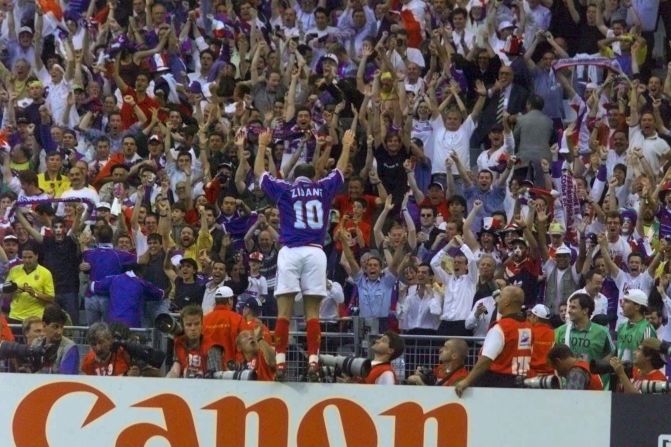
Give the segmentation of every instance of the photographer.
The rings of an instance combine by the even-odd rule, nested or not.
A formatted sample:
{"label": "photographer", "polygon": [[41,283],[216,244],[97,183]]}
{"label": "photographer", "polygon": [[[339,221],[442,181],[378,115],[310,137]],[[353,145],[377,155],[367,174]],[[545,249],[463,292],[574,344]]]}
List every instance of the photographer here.
{"label": "photographer", "polygon": [[242,354],[246,363],[246,368],[255,371],[257,376],[257,381],[275,381],[275,349],[264,339],[262,326],[257,326],[253,331],[249,330],[245,330],[239,333],[237,337],[236,345],[238,349]]}
{"label": "photographer", "polygon": [[533,377],[539,375],[549,375],[553,373],[552,369],[547,364],[547,354],[554,344],[555,338],[554,331],[550,324],[550,311],[544,304],[537,304],[529,312],[527,318],[528,322],[532,325],[532,335],[533,339],[532,352],[530,367],[527,377]]}
{"label": "photographer", "polygon": [[610,363],[619,381],[617,391],[626,393],[637,394],[641,394],[641,384],[643,380],[652,381],[668,381],[661,369],[665,364],[660,352],[661,341],[655,338],[645,338],[634,352],[633,367],[633,373],[631,379],[628,377],[623,364],[618,357],[611,357]]}
{"label": "photographer", "polygon": [[79,352],[76,344],[70,339],[63,336],[63,329],[67,319],[66,314],[57,304],[50,304],[45,307],[42,319],[44,326],[44,337],[37,339],[33,342],[32,347],[39,347],[46,348],[50,345],[58,345],[55,358],[47,358],[38,372],[49,374],[79,374]]}
{"label": "photographer", "polygon": [[[420,385],[426,385],[453,386],[468,375],[468,370],[464,364],[468,355],[468,344],[462,339],[448,339],[440,349],[439,358],[439,372],[434,376],[432,372],[428,375],[422,368],[418,368],[416,372],[407,379],[407,384]],[[436,376],[441,379],[436,381]]]}
{"label": "photographer", "polygon": [[398,378],[390,362],[403,354],[405,347],[404,341],[398,334],[388,331],[377,339],[370,349],[375,354],[371,363],[372,367],[370,372],[364,380],[365,384],[392,385],[398,384]]}
{"label": "photographer", "polygon": [[231,362],[236,362],[240,360],[237,355],[236,342],[238,335],[241,331],[242,321],[242,317],[237,313],[232,310],[234,298],[234,292],[230,287],[224,286],[220,286],[216,291],[214,295],[215,303],[214,309],[203,317],[203,333],[211,339],[217,346],[221,346],[224,350],[223,357],[225,367]]}
{"label": "photographer", "polygon": [[93,324],[89,329],[87,335],[87,340],[91,349],[84,358],[81,367],[82,374],[104,376],[118,376],[127,375],[130,368],[130,357],[126,351],[121,347],[113,350],[114,337],[108,325],[105,323],[98,322]]}
{"label": "photographer", "polygon": [[548,354],[548,362],[555,370],[558,376],[566,378],[566,384],[563,389],[574,390],[589,390],[600,391],[604,388],[603,383],[599,375],[591,373],[589,363],[576,357],[567,345],[561,344],[557,344],[552,348]]}
{"label": "photographer", "polygon": [[223,349],[215,344],[209,337],[202,334],[203,324],[203,312],[201,307],[197,305],[186,305],[180,313],[184,334],[176,337],[174,341],[174,362],[166,377],[175,378],[179,377],[190,378],[201,378],[210,376],[215,372],[222,371],[222,363]]}

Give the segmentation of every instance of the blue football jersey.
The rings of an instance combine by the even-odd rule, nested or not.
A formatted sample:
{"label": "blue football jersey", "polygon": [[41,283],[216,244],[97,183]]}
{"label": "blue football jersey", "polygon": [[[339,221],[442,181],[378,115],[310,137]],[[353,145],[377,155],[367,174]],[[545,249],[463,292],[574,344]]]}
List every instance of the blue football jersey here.
{"label": "blue football jersey", "polygon": [[297,178],[293,183],[275,178],[265,171],[261,177],[260,185],[265,194],[278,206],[280,217],[280,241],[284,246],[295,247],[310,245],[322,245],[329,225],[329,215],[333,198],[344,182],[343,174],[337,168],[323,178],[316,182],[304,177]]}

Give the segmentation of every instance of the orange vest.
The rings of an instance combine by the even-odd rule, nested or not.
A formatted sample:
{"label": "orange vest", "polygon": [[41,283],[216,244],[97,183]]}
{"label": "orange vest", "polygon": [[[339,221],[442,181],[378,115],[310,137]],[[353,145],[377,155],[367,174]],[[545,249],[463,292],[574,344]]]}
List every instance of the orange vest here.
{"label": "orange vest", "polygon": [[365,377],[364,383],[369,384],[375,384],[378,378],[385,372],[390,371],[394,374],[394,378],[395,384],[398,384],[398,379],[393,368],[390,363],[382,363],[376,365],[372,367],[370,372],[366,378]]}
{"label": "orange vest", "polygon": [[511,317],[503,316],[491,330],[496,330],[497,325],[503,333],[505,341],[503,349],[496,359],[494,359],[489,368],[490,372],[509,375],[526,375],[530,366],[532,352],[533,338],[531,325],[526,321],[520,321]]}
{"label": "orange vest", "polygon": [[555,337],[554,331],[548,324],[539,323],[532,326],[532,335],[533,339],[532,352],[529,375],[528,373],[527,377],[533,377],[537,375],[548,375],[554,373],[553,369],[547,364],[547,355],[553,346],[554,345]]}
{"label": "orange vest", "polygon": [[241,330],[243,318],[238,314],[232,311],[226,305],[216,305],[213,311],[205,315],[203,319],[203,333],[211,338],[215,344],[224,348],[223,365],[226,370],[227,364],[230,360],[241,362],[242,356],[237,352],[236,339]]}
{"label": "orange vest", "polygon": [[181,372],[183,377],[203,377],[207,371],[207,358],[210,348],[217,345],[209,337],[202,335],[198,348],[192,349],[188,349],[185,344],[185,336],[176,337],[174,344],[175,360],[179,362],[181,367]]}
{"label": "orange vest", "polygon": [[590,380],[586,389],[588,390],[603,391],[604,385],[599,375],[591,373],[590,366],[588,362],[581,360],[577,360],[574,366],[584,370],[590,375]]}

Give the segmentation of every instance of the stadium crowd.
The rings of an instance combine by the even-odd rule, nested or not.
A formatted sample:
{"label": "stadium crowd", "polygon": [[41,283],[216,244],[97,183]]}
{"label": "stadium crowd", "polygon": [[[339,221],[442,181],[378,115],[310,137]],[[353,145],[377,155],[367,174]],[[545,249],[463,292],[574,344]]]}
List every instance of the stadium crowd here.
{"label": "stadium crowd", "polygon": [[[274,323],[266,327],[259,318],[278,316],[277,271],[283,235],[313,230],[324,233],[326,292],[318,310],[322,331],[348,331],[347,316],[357,315],[379,339],[371,348],[374,354],[372,384],[397,382],[389,362],[403,353],[403,339],[396,334],[445,336],[436,375],[444,385],[463,378],[459,394],[485,376],[489,384],[510,385],[501,376],[557,373],[577,388],[607,386],[610,377],[590,374],[587,361],[607,360],[626,392],[658,365],[656,338],[670,341],[671,217],[671,64],[665,65],[670,48],[655,39],[657,27],[671,27],[671,0],[249,0],[15,1],[0,2],[0,100],[1,106],[0,272],[3,278],[3,340],[13,340],[6,323],[20,324],[31,345],[59,344],[57,358],[40,371],[113,375],[142,373],[115,342],[113,325],[150,328],[159,314],[179,312],[184,335],[176,336],[168,377],[200,377],[246,364],[266,381],[275,378]],[[292,189],[291,205],[283,208],[267,178],[300,181],[306,174],[340,185],[332,204],[326,190]],[[65,325],[89,326],[90,353],[82,360],[62,332]],[[502,363],[513,327],[529,330],[528,351]],[[486,337],[480,359],[470,374],[463,368],[467,347],[460,336]],[[634,365],[633,383],[622,379],[623,363]]]}

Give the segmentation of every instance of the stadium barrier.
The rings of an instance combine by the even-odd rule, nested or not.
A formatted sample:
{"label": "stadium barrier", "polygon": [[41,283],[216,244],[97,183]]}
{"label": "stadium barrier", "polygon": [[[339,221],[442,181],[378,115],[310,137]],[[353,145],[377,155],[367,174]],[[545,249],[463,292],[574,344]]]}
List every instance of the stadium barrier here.
{"label": "stadium barrier", "polygon": [[5,391],[0,409],[0,435],[3,445],[65,447],[91,445],[126,447],[169,445],[184,447],[238,447],[256,445],[267,447],[304,446],[466,447],[575,446],[606,447],[611,445],[611,393],[591,392],[540,390],[469,389],[461,400],[450,387],[399,387],[390,392],[388,387],[341,384],[299,384],[204,380],[55,376],[46,375],[6,374],[2,376]]}

